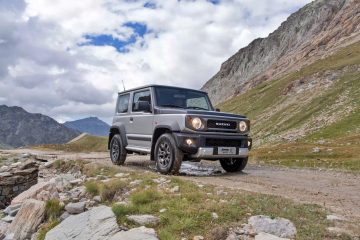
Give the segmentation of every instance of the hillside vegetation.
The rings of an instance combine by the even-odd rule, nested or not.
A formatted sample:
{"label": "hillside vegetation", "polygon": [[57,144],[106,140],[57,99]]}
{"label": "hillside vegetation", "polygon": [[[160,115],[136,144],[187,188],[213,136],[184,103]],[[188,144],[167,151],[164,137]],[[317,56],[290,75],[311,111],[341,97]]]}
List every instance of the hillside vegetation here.
{"label": "hillside vegetation", "polygon": [[[340,50],[327,58],[319,60],[312,64],[299,70],[286,75],[278,79],[266,82],[254,88],[219,105],[222,111],[246,114],[252,121],[252,134],[255,141],[255,149],[262,147],[253,153],[256,161],[267,161],[274,159],[283,163],[292,160],[299,160],[297,165],[303,165],[300,160],[307,159],[334,160],[354,162],[345,165],[351,169],[359,169],[359,152],[360,144],[358,140],[360,136],[360,41]],[[320,148],[324,143],[327,148],[326,153]],[[269,154],[264,154],[272,150],[271,159]],[[294,161],[288,163],[294,164]]]}

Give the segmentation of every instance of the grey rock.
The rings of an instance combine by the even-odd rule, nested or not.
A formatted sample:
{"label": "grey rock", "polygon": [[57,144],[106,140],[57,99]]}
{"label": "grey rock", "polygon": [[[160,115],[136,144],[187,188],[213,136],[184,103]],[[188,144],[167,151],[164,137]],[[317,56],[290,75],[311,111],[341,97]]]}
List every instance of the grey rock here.
{"label": "grey rock", "polygon": [[8,177],[13,175],[9,172],[1,172],[0,175],[0,177]]}
{"label": "grey rock", "polygon": [[255,240],[289,240],[291,239],[278,237],[276,236],[271,234],[265,233],[260,233],[255,236]]}
{"label": "grey rock", "polygon": [[66,211],[62,214],[61,215],[59,218],[61,222],[62,221],[69,217],[70,216],[72,216],[67,212]]}
{"label": "grey rock", "polygon": [[327,220],[332,221],[343,221],[346,219],[344,218],[339,216],[333,215],[327,215]]}
{"label": "grey rock", "polygon": [[249,218],[248,223],[248,227],[256,233],[268,233],[274,235],[278,237],[287,238],[295,238],[297,233],[296,227],[295,226],[290,220],[282,218],[274,218],[274,219],[267,216],[259,215],[257,216],[253,216]]}
{"label": "grey rock", "polygon": [[72,215],[67,218],[54,228],[46,234],[45,240],[68,240],[72,239],[83,240],[107,240],[116,234],[119,230],[116,220],[116,218],[110,207],[104,206],[99,206],[92,209],[86,212],[76,215]]}
{"label": "grey rock", "polygon": [[101,197],[99,196],[94,196],[93,199],[94,201],[99,203],[100,201],[101,203]]}
{"label": "grey rock", "polygon": [[120,239],[129,240],[158,240],[155,230],[151,228],[147,228],[143,226],[142,227],[130,229],[129,231],[123,231],[119,232],[113,236],[110,240],[122,240]]}
{"label": "grey rock", "polygon": [[34,199],[28,199],[24,201],[18,213],[15,218],[12,222],[7,231],[7,234],[14,234],[14,239],[30,239],[33,233],[35,233],[43,220],[45,215],[45,203]]}
{"label": "grey rock", "polygon": [[73,214],[77,214],[81,213],[85,211],[85,204],[87,203],[83,202],[79,202],[75,203],[68,203],[65,207],[65,209],[68,213]]}
{"label": "grey rock", "polygon": [[127,220],[128,219],[138,224],[142,225],[155,224],[159,223],[160,219],[160,218],[157,217],[152,215],[145,214],[143,215],[131,215],[127,216]]}
{"label": "grey rock", "polygon": [[10,223],[16,218],[13,216],[8,215],[8,216],[3,217],[1,220],[7,223]]}
{"label": "grey rock", "polygon": [[22,204],[20,203],[21,204],[17,204],[9,205],[4,211],[4,213],[11,216],[15,216],[18,211],[20,208]]}

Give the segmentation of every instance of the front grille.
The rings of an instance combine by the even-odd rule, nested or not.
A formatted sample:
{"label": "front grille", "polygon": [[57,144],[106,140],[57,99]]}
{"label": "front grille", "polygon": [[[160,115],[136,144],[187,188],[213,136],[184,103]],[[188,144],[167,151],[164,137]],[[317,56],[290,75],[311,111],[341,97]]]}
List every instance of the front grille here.
{"label": "front grille", "polygon": [[205,144],[208,147],[236,147],[247,148],[247,141],[245,140],[227,139],[226,139],[207,138],[206,137]]}
{"label": "front grille", "polygon": [[207,128],[212,129],[223,129],[236,130],[237,128],[237,123],[236,121],[232,121],[220,120],[209,119],[208,121],[207,119]]}

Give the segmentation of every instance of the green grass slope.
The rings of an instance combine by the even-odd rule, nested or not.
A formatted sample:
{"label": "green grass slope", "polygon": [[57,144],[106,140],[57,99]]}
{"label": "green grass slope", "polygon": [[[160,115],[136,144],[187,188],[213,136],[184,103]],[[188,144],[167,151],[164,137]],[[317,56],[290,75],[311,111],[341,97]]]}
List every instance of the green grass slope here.
{"label": "green grass slope", "polygon": [[[235,97],[219,105],[222,111],[246,114],[252,121],[252,132],[255,142],[254,160],[267,162],[274,161],[281,164],[300,166],[304,165],[303,160],[327,161],[331,162],[335,159],[344,163],[335,166],[353,170],[360,169],[360,142],[351,140],[360,138],[360,41],[340,50],[330,56],[280,78],[262,84],[241,95]],[[326,154],[321,149],[318,153],[314,148],[323,148],[320,143],[326,143],[328,148]],[[329,164],[312,164],[316,166],[334,166]]]}

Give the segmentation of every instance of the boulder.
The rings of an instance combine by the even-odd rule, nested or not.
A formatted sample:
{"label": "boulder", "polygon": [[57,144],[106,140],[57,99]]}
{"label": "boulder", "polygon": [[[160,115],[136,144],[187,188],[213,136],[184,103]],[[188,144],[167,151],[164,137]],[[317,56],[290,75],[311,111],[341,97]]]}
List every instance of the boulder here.
{"label": "boulder", "polygon": [[58,225],[54,228],[49,231],[46,235],[45,240],[65,240],[69,239],[86,240],[108,240],[115,234],[119,231],[119,228],[116,221],[116,218],[110,207],[104,206],[99,206],[92,209],[86,212],[76,215],[72,215],[68,217]]}
{"label": "boulder", "polygon": [[6,238],[5,237],[6,231],[8,228],[10,224],[6,222],[0,220],[0,239]]}
{"label": "boulder", "polygon": [[294,225],[290,220],[282,218],[271,218],[267,216],[259,215],[258,216],[254,216],[250,217],[248,221],[248,226],[245,228],[249,228],[257,234],[262,233],[266,233],[274,235],[278,237],[286,238],[290,238],[292,239],[296,237],[297,231]]}
{"label": "boulder", "polygon": [[131,215],[127,216],[127,220],[128,219],[138,224],[142,225],[155,224],[159,223],[160,219],[161,218],[156,217],[156,216],[144,214],[145,215]]}
{"label": "boulder", "polygon": [[43,191],[45,190],[50,192],[52,193],[56,191],[56,188],[54,184],[50,181],[48,182],[41,182],[34,185],[27,190],[23,192],[17,196],[11,201],[11,205],[19,204],[23,202],[28,199],[37,199],[37,195]]}
{"label": "boulder", "polygon": [[130,229],[129,231],[123,231],[119,232],[109,239],[112,240],[158,240],[155,230],[151,228],[147,228],[143,226],[142,227]]}
{"label": "boulder", "polygon": [[282,238],[271,234],[265,233],[259,233],[259,234],[255,236],[255,240],[291,240],[287,238]]}
{"label": "boulder", "polygon": [[75,203],[70,203],[65,206],[65,209],[68,213],[73,214],[77,214],[81,213],[85,211],[85,204],[87,203],[83,202],[79,202]]}
{"label": "boulder", "polygon": [[21,204],[13,204],[15,205],[10,205],[4,210],[4,214],[5,212],[6,214],[11,216],[15,216],[19,210],[21,206]]}
{"label": "boulder", "polygon": [[32,234],[36,232],[39,226],[43,220],[45,215],[45,203],[34,199],[29,199],[24,201],[20,209],[15,218],[12,222],[7,231],[7,235],[14,235],[13,239],[30,239]]}

